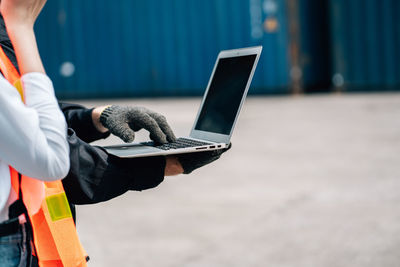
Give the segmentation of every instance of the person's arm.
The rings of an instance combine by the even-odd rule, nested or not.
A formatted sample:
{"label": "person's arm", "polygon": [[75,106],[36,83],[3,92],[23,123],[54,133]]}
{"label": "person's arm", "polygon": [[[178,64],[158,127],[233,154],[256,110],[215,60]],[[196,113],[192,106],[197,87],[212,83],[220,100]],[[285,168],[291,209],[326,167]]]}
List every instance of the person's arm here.
{"label": "person's arm", "polygon": [[68,149],[68,145],[66,141],[66,125],[65,120],[62,114],[59,110],[52,89],[52,82],[43,74],[34,73],[23,75],[22,80],[25,86],[27,102],[26,107],[22,102],[17,90],[2,77],[0,77],[0,124],[3,128],[0,132],[0,159],[13,167],[22,174],[43,180],[54,180],[63,178],[67,173],[69,168]]}
{"label": "person's arm", "polygon": [[[108,137],[110,134],[109,130],[102,125],[100,119],[101,114],[107,106],[102,106],[88,109],[80,105],[67,103],[59,102],[60,107],[63,112],[65,116],[67,121],[68,127],[73,129],[75,133],[79,138],[85,142],[91,142],[100,139]],[[184,173],[184,171],[177,157],[173,156],[167,156],[166,159],[165,172],[164,176],[172,176]]]}
{"label": "person's arm", "polygon": [[165,157],[130,158],[119,158],[109,154],[102,148],[88,144],[80,139],[72,129],[68,129],[68,140],[70,148],[70,154],[71,168],[66,178],[62,180],[69,201],[73,204],[92,204],[112,199],[130,190],[140,191],[156,187],[164,180],[164,176],[166,163]]}
{"label": "person's arm", "polygon": [[66,140],[66,123],[57,105],[52,84],[49,78],[44,73],[44,69],[37,48],[33,29],[33,25],[45,1],[39,0],[1,0],[0,8],[5,20],[9,34],[16,50],[16,55],[22,75],[21,81],[25,88],[26,106],[22,101],[16,89],[1,76],[0,81],[1,90],[0,95],[0,124],[4,128],[0,133],[0,159],[12,166],[18,171],[25,175],[44,180],[54,180],[62,178],[67,174],[69,168],[68,153],[68,146]]}

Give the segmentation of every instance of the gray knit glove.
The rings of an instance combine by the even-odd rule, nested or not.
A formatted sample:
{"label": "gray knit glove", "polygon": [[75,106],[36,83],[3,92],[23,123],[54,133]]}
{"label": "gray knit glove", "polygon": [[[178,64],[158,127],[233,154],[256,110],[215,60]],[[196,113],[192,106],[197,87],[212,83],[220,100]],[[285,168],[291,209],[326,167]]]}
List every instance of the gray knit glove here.
{"label": "gray knit glove", "polygon": [[193,153],[186,153],[177,155],[178,159],[184,170],[184,174],[189,174],[196,169],[197,169],[215,161],[220,158],[221,155],[227,151],[228,151],[232,146],[231,142],[227,148],[210,151],[199,152]]}
{"label": "gray knit glove", "polygon": [[143,107],[124,107],[116,105],[112,105],[103,111],[100,116],[100,121],[105,128],[109,129],[111,133],[121,138],[125,142],[132,142],[135,137],[135,131],[139,131],[141,129],[145,129],[150,132],[150,138],[157,143],[164,144],[168,142],[172,142],[176,140],[176,138],[172,130],[168,124],[164,116],[155,112],[149,110]]}

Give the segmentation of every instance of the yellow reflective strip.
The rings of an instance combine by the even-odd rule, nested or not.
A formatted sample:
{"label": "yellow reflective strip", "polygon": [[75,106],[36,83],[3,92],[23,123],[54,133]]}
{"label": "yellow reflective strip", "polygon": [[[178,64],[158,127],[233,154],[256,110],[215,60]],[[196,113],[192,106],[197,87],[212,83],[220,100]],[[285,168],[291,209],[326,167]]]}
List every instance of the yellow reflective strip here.
{"label": "yellow reflective strip", "polygon": [[60,219],[68,218],[72,217],[72,215],[65,192],[53,195],[46,198],[47,207],[52,220],[53,221],[62,220]]}
{"label": "yellow reflective strip", "polygon": [[24,101],[24,93],[22,83],[20,79],[19,79],[15,81],[13,85],[14,85],[15,89],[16,88],[20,95],[22,100]]}

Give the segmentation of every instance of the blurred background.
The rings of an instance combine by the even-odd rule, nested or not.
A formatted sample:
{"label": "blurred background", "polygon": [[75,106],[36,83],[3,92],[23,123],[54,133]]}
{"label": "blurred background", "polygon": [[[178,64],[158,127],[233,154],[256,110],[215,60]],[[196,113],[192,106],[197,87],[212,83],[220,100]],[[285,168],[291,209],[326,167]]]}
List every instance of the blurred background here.
{"label": "blurred background", "polygon": [[400,84],[400,67],[396,59],[400,58],[400,2],[396,0],[244,0],[150,0],[146,1],[128,0],[111,1],[95,0],[54,0],[48,2],[36,28],[40,50],[48,72],[55,83],[58,96],[64,98],[90,98],[152,96],[183,96],[202,95],[219,50],[262,45],[264,49],[252,85],[251,94],[282,94],[308,92],[397,90]]}
{"label": "blurred background", "polygon": [[[83,243],[91,258],[90,267],[125,266],[262,267],[359,266],[400,267],[400,63],[400,0],[115,0],[53,0],[48,2],[36,28],[40,50],[49,76],[53,79],[58,97],[83,104],[89,107],[110,104],[146,106],[165,115],[177,135],[188,135],[219,50],[260,45],[264,47],[252,85],[232,138],[233,148],[216,162],[187,176],[167,177],[158,188],[141,192],[131,192],[106,203],[77,207],[77,226]],[[102,145],[120,143],[117,137],[111,137],[93,144]],[[139,132],[136,141],[148,139],[145,132]]]}

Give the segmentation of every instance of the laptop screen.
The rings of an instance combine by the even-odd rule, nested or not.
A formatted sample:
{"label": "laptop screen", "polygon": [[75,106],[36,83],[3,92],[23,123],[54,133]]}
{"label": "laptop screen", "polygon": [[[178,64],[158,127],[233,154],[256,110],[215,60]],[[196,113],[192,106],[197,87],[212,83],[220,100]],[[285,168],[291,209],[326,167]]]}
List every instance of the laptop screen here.
{"label": "laptop screen", "polygon": [[211,132],[227,135],[231,133],[232,128],[244,93],[257,55],[245,55],[247,56],[242,56],[226,58],[220,58],[216,68],[205,100],[202,109],[195,127],[196,130]]}

